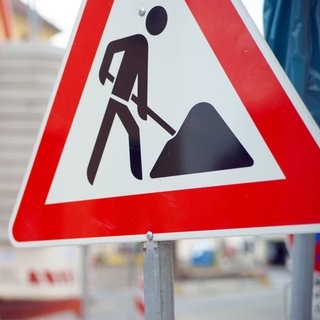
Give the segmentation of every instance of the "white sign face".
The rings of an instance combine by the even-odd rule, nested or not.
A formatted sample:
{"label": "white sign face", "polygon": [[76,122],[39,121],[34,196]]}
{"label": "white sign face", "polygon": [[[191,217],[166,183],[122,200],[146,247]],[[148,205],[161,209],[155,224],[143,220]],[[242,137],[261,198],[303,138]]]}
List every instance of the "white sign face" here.
{"label": "white sign face", "polygon": [[[54,203],[93,199],[213,186],[282,179],[284,176],[217,59],[183,0],[166,2],[167,24],[162,33],[157,35],[151,35],[146,31],[145,17],[138,14],[135,1],[117,0],[113,6],[84,89],[78,108],[46,201],[47,204]],[[240,146],[251,161],[244,165],[196,172],[159,174],[156,178],[150,176],[166,147],[174,141],[194,114],[199,103],[207,106],[222,124],[223,132],[215,131],[209,133],[216,141],[224,141],[224,132],[232,135],[235,143],[228,141],[224,147],[230,150],[230,156]],[[148,50],[147,66],[148,70],[147,94],[148,106],[175,130],[172,135],[148,115],[146,120],[141,119],[137,111],[137,106],[132,99],[125,103],[112,93],[113,83],[107,79],[102,85],[99,75],[107,48],[111,42],[135,35],[142,35],[147,42]],[[106,111],[110,106],[110,99],[115,99],[129,110],[135,122],[139,128],[140,138],[142,179],[137,179],[130,168],[129,135],[124,123],[117,114],[115,115],[93,183],[88,182],[87,172],[89,163],[102,121]],[[108,72],[116,79],[124,63],[124,52],[114,53]],[[133,94],[138,95],[138,77],[133,87]],[[156,1],[151,1],[145,11],[154,7]],[[184,137],[185,141],[192,141],[193,134]],[[201,144],[205,139],[199,137],[196,143]]]}

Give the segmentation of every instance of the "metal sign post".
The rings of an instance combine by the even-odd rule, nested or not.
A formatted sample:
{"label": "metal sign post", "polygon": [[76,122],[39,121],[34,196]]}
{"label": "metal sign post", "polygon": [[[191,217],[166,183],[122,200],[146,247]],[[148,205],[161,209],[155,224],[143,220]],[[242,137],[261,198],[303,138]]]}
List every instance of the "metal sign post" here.
{"label": "metal sign post", "polygon": [[312,299],[313,277],[314,260],[315,234],[294,234],[293,257],[293,262],[292,283],[290,307],[290,320],[312,319]]}
{"label": "metal sign post", "polygon": [[90,298],[89,298],[88,277],[90,271],[89,268],[89,247],[86,245],[82,247],[82,309],[81,311],[82,315],[82,319],[87,319],[88,315],[89,307],[89,302]]}
{"label": "metal sign post", "polygon": [[148,241],[144,243],[143,253],[144,257],[144,292],[145,314],[145,320],[174,320],[174,305],[173,282],[173,241],[156,242],[152,241],[153,237],[152,233],[148,232],[147,237]]}

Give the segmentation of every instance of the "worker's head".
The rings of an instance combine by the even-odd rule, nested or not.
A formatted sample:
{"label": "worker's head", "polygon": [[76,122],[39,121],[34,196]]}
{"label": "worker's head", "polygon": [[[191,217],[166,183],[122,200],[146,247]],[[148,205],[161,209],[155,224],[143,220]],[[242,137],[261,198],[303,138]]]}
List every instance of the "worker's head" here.
{"label": "worker's head", "polygon": [[146,20],[146,28],[148,32],[152,35],[157,35],[159,34],[165,29],[167,22],[168,19],[166,10],[162,7],[160,6],[156,6],[151,9],[148,14]]}

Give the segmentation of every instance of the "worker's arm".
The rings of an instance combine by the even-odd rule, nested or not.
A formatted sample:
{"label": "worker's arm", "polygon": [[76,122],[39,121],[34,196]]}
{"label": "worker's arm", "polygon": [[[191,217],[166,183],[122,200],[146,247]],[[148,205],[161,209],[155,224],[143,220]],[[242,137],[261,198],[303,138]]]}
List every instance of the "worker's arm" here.
{"label": "worker's arm", "polygon": [[115,77],[109,72],[112,61],[114,54],[118,52],[123,51],[122,45],[121,40],[117,40],[110,42],[106,49],[106,50],[99,72],[99,77],[101,84],[105,84],[106,79],[107,79],[112,82],[114,81]]}

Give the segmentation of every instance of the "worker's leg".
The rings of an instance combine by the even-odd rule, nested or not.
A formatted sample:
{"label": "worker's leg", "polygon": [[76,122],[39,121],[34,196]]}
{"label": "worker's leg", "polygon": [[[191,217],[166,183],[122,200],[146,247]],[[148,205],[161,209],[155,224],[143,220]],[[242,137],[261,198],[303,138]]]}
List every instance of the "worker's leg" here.
{"label": "worker's leg", "polygon": [[115,100],[110,99],[105,112],[99,131],[97,137],[92,153],[87,169],[87,175],[88,181],[93,185],[97,172],[108,138],[116,113],[116,109]]}
{"label": "worker's leg", "polygon": [[129,142],[130,162],[131,172],[137,179],[142,180],[142,163],[141,158],[140,137],[140,133],[139,128],[135,120],[127,107],[120,104],[121,105],[117,109],[117,113],[126,130],[128,134]]}
{"label": "worker's leg", "polygon": [[136,123],[133,117],[127,107],[116,101],[112,99],[110,99],[99,130],[98,134],[87,169],[87,173],[88,181],[93,184],[108,138],[114,119],[115,115],[117,114],[122,122],[128,134],[129,139],[130,157],[130,165],[132,174],[138,179],[142,179],[141,157],[139,128]]}

